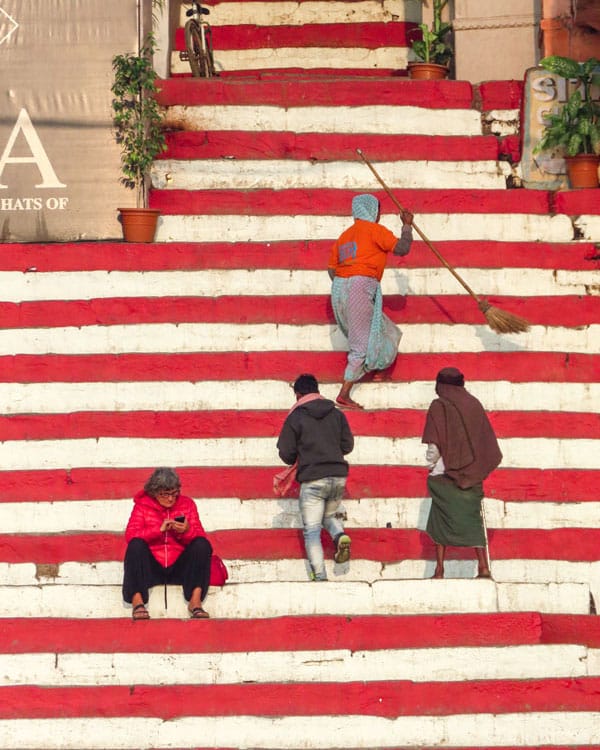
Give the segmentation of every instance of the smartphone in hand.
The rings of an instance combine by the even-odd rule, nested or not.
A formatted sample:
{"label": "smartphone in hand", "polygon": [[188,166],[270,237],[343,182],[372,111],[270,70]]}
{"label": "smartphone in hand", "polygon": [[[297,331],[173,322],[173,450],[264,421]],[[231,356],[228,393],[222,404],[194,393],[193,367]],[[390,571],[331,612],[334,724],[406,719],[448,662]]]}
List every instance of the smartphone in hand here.
{"label": "smartphone in hand", "polygon": [[179,523],[183,523],[185,520],[185,515],[179,515],[175,517],[174,516],[174,521],[178,522]]}

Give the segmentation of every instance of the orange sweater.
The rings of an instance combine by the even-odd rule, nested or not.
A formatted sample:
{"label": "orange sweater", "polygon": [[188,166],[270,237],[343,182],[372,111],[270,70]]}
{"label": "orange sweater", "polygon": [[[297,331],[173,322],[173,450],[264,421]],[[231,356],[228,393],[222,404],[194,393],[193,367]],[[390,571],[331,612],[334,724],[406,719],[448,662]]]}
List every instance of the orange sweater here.
{"label": "orange sweater", "polygon": [[333,245],[330,257],[329,268],[333,269],[336,276],[345,278],[358,275],[372,277],[381,280],[385,267],[388,253],[394,249],[398,239],[392,232],[379,224],[360,219],[356,219],[353,225],[343,233]]}

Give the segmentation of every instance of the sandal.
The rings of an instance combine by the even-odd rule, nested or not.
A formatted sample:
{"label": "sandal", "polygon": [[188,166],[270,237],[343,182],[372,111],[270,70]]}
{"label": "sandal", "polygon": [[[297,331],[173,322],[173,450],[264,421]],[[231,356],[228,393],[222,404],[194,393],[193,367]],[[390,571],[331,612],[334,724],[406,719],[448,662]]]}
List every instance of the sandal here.
{"label": "sandal", "polygon": [[146,620],[150,619],[149,613],[145,605],[143,603],[135,606],[132,610],[132,620],[135,621],[142,620]]}
{"label": "sandal", "polygon": [[210,617],[209,613],[208,613],[201,607],[196,607],[190,610],[190,619],[206,619]]}

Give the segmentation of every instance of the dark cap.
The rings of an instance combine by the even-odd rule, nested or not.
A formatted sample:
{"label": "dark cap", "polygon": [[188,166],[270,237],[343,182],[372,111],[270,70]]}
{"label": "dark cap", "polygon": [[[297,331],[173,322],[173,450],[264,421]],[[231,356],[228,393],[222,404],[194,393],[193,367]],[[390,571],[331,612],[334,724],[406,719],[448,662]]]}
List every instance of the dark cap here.
{"label": "dark cap", "polygon": [[311,393],[319,393],[319,387],[318,382],[314,376],[314,375],[305,373],[299,376],[292,385],[293,390],[297,393],[304,395]]}
{"label": "dark cap", "polygon": [[457,368],[451,367],[447,367],[439,371],[436,378],[436,384],[445,384],[457,386],[464,386],[465,381],[464,376]]}

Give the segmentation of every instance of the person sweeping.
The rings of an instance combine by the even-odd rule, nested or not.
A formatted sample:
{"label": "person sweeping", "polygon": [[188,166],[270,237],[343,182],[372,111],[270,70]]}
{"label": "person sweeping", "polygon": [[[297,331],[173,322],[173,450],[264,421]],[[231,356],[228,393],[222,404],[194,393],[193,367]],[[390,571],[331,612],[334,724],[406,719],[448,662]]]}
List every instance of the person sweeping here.
{"label": "person sweeping", "polygon": [[344,231],[332,247],[328,268],[329,275],[332,280],[331,300],[336,322],[348,340],[348,357],[342,385],[335,402],[344,409],[362,409],[363,407],[351,398],[351,388],[369,371],[383,371],[392,365],[397,355],[401,334],[400,330],[382,311],[382,295],[380,283],[389,253],[401,256],[408,254],[412,241],[412,212],[405,210],[401,212],[402,228],[400,239],[379,223],[379,200],[371,194],[359,194],[352,199],[353,225]]}
{"label": "person sweeping", "polygon": [[447,546],[474,547],[478,562],[478,578],[491,578],[487,550],[486,532],[482,515],[483,481],[501,462],[502,456],[493,428],[481,403],[464,388],[464,375],[453,366],[438,371],[435,388],[438,398],[432,401],[428,410],[422,440],[427,445],[426,459],[430,472],[427,483],[432,502],[426,529],[436,546],[436,566],[433,578],[444,578],[444,561]]}

